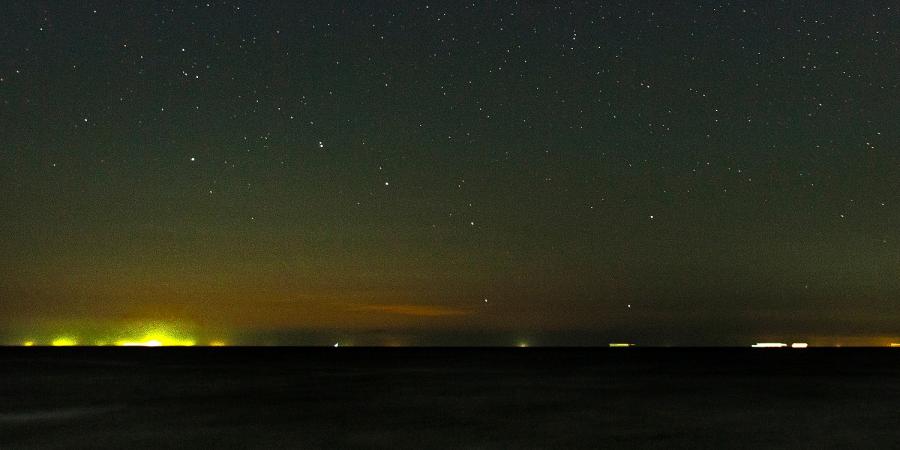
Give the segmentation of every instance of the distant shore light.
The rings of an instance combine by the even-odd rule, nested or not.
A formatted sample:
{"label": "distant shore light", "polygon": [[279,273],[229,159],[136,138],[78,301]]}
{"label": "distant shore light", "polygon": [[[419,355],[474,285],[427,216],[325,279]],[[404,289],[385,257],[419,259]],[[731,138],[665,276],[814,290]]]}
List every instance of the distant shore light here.
{"label": "distant shore light", "polygon": [[35,342],[33,341],[24,341],[22,345],[26,347],[30,347],[35,345]]}
{"label": "distant shore light", "polygon": [[791,348],[807,348],[809,344],[805,343],[792,343],[791,346]]}
{"label": "distant shore light", "polygon": [[188,339],[182,339],[172,338],[167,336],[153,337],[148,336],[141,340],[127,340],[125,339],[116,341],[114,345],[124,347],[156,347],[171,346],[184,347],[195,346],[195,341]]}
{"label": "distant shore light", "polygon": [[753,345],[750,347],[757,348],[780,348],[787,347],[787,344],[783,343],[757,343]]}
{"label": "distant shore light", "polygon": [[161,342],[157,340],[149,340],[144,342],[124,341],[117,341],[116,344],[117,346],[132,347],[158,347],[163,346]]}
{"label": "distant shore light", "polygon": [[610,343],[608,347],[615,348],[633,347],[636,344],[628,343]]}
{"label": "distant shore light", "polygon": [[69,346],[76,346],[78,342],[74,339],[65,337],[59,337],[61,338],[56,338],[52,340],[51,345],[56,347]]}

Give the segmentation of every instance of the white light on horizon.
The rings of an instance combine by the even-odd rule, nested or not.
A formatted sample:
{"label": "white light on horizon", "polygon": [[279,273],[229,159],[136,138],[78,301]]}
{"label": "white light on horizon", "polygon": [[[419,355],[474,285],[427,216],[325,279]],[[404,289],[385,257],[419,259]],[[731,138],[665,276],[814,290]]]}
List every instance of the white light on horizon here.
{"label": "white light on horizon", "polygon": [[791,348],[807,348],[809,344],[805,343],[792,343],[791,346]]}
{"label": "white light on horizon", "polygon": [[158,340],[149,340],[141,342],[125,341],[120,341],[116,342],[116,346],[129,347],[159,347],[163,344]]}
{"label": "white light on horizon", "polygon": [[783,343],[757,343],[751,346],[753,348],[780,348],[787,347],[787,344]]}

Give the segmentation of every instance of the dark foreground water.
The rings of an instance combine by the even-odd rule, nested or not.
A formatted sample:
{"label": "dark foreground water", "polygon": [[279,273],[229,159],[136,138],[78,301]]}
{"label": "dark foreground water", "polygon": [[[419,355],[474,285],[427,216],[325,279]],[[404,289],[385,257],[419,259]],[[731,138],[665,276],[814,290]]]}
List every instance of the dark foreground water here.
{"label": "dark foreground water", "polygon": [[900,448],[900,349],[396,349],[334,348],[4,348],[0,350],[0,449],[33,448],[574,448]]}

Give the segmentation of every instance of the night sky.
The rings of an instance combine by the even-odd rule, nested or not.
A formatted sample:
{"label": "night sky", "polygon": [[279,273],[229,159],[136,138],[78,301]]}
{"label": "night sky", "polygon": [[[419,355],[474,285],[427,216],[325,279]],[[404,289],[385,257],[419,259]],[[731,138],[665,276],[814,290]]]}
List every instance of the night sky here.
{"label": "night sky", "polygon": [[9,343],[65,335],[87,344],[154,327],[204,342],[215,338],[236,344],[455,345],[604,345],[616,341],[653,345],[742,345],[762,340],[832,344],[878,344],[900,340],[900,8],[894,2],[293,2],[2,2],[0,17],[0,340]]}

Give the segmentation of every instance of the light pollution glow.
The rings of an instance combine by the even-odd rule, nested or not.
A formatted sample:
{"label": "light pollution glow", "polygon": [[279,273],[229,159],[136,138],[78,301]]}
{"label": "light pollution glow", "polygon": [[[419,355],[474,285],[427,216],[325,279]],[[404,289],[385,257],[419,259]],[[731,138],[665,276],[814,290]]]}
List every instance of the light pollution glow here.
{"label": "light pollution glow", "polygon": [[[156,338],[146,338],[142,340],[128,340],[124,339],[113,342],[113,345],[123,347],[188,347],[197,346],[194,340],[188,339],[179,339],[164,337],[162,339]],[[68,337],[58,337],[50,340],[50,345],[56,347],[79,346],[78,340]],[[754,348],[784,348],[789,346],[783,343],[758,343],[750,346]],[[206,344],[207,347],[224,347],[229,345],[225,341],[219,340],[214,340]],[[621,348],[634,347],[636,344],[624,343],[610,343],[607,347],[616,348]],[[27,340],[20,343],[21,347],[29,347],[42,346],[38,342],[31,340]],[[792,343],[789,348],[801,349],[810,347],[808,343]],[[90,346],[108,346],[107,341],[97,341]],[[525,342],[517,342],[514,347],[529,347],[529,344]],[[886,346],[893,348],[900,348],[900,343],[891,343]],[[334,343],[333,347],[339,347],[340,343]],[[836,345],[833,347],[841,347],[841,345]]]}
{"label": "light pollution glow", "polygon": [[195,346],[195,341],[191,339],[181,339],[175,338],[159,333],[147,335],[141,339],[137,340],[131,340],[125,339],[116,341],[115,346],[137,346],[150,347],[173,346]]}
{"label": "light pollution glow", "polygon": [[[182,339],[174,338],[162,335],[151,335],[138,340],[124,339],[118,340],[113,343],[114,346],[127,347],[188,347],[195,346],[196,342],[191,339]],[[78,340],[68,337],[58,337],[50,340],[50,345],[56,347],[79,346]],[[223,347],[228,345],[224,341],[218,340],[210,341],[208,346],[213,347]],[[23,341],[21,345],[25,347],[40,346],[34,340]],[[97,341],[90,346],[105,346],[110,345],[105,341]]]}
{"label": "light pollution glow", "polygon": [[[125,331],[117,332],[112,331],[102,332],[98,335],[90,332],[87,337],[83,334],[71,333],[51,335],[44,339],[36,339],[32,336],[22,340],[20,345],[29,347],[50,345],[55,347],[74,346],[105,346],[110,345],[126,347],[186,347],[198,345],[197,339],[178,325],[154,322],[123,327]],[[221,339],[212,339],[207,346],[221,347],[227,345],[226,341]]]}
{"label": "light pollution glow", "polygon": [[[187,347],[196,346],[219,347],[229,346],[233,344],[217,337],[209,337],[209,340],[201,340],[181,326],[169,323],[154,322],[116,328],[124,331],[118,332],[110,331],[95,333],[84,331],[80,334],[71,332],[45,335],[25,334],[14,345],[26,347],[52,346],[56,347],[79,346],[159,347]],[[841,347],[849,343],[843,340],[826,343],[824,342],[812,345],[805,342],[758,342],[750,346],[756,348],[787,348],[801,349],[811,347]],[[849,346],[864,347],[885,347],[900,348],[900,342],[894,342],[884,339],[879,342],[851,342]],[[633,347],[637,344],[619,341],[608,343],[608,347]],[[529,347],[530,343],[523,339],[506,345],[521,347]],[[416,346],[407,342],[398,342],[391,345],[379,344],[386,346]],[[342,340],[339,344],[327,344],[335,346],[353,345]]]}
{"label": "light pollution glow", "polygon": [[67,337],[59,337],[51,340],[51,345],[55,347],[70,346],[74,346],[78,345],[77,340]]}

